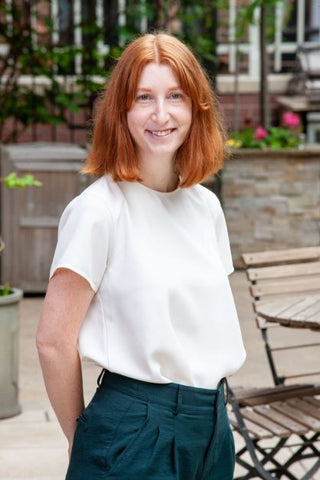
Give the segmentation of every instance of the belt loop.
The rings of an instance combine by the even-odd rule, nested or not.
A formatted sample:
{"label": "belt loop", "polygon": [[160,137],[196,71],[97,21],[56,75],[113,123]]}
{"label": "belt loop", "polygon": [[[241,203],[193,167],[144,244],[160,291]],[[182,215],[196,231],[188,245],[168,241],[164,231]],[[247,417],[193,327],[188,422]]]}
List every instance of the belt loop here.
{"label": "belt loop", "polygon": [[101,385],[103,380],[103,378],[105,374],[106,370],[107,369],[103,368],[98,377],[97,381],[98,389]]}
{"label": "belt loop", "polygon": [[226,377],[225,377],[221,380],[223,380],[223,389],[225,400],[225,405],[227,405],[229,401],[229,389],[228,382]]}
{"label": "belt loop", "polygon": [[225,377],[221,379],[218,385],[218,387],[219,393],[223,393],[225,401],[224,402],[226,406],[229,400],[229,391],[228,382],[226,377]]}
{"label": "belt loop", "polygon": [[182,404],[182,388],[181,390],[180,385],[179,383],[177,389],[176,406],[174,414],[177,415],[178,415],[180,407]]}

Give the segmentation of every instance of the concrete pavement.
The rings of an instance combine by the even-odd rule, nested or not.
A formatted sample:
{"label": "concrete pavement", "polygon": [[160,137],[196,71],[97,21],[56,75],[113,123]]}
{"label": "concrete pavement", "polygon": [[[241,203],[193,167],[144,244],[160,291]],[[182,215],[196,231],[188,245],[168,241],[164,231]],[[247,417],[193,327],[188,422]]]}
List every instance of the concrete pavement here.
{"label": "concrete pavement", "polygon": [[[43,298],[26,298],[22,301],[21,312],[20,355],[20,400],[22,407],[22,413],[10,419],[0,420],[0,480],[63,480],[67,465],[67,445],[56,419],[47,399],[41,375],[35,344],[35,333]],[[233,386],[268,386],[272,384],[260,334],[255,325],[246,279],[243,272],[235,272],[231,277],[231,281],[247,351],[247,361],[241,370],[231,378],[229,383]],[[87,402],[95,389],[96,378],[100,370],[92,364],[85,364],[84,371],[85,394]],[[290,366],[293,362],[298,363],[297,368],[307,369],[309,364],[314,364],[316,358],[313,354],[299,358],[299,362],[296,361],[295,354],[285,353],[285,368]],[[308,340],[315,337],[313,332],[300,330],[300,339]],[[287,336],[291,334],[291,330],[285,330],[283,334]],[[320,479],[320,475],[314,478]]]}

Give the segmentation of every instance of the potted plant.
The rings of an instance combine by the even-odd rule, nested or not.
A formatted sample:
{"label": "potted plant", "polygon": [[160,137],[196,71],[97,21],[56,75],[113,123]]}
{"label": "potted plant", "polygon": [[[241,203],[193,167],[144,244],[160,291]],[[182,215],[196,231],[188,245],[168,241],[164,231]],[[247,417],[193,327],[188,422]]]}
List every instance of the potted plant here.
{"label": "potted plant", "polygon": [[[18,342],[19,320],[19,304],[23,294],[22,290],[6,284],[0,285],[0,418],[7,418],[19,414],[21,410],[18,399]],[[31,175],[25,175],[19,178],[14,172],[5,177],[0,179],[5,188],[25,188],[31,186],[39,186],[42,184]],[[0,256],[3,252],[5,247],[5,241],[0,237]]]}
{"label": "potted plant", "polygon": [[231,137],[232,156],[226,163],[222,173],[222,182],[221,197],[228,226],[234,263],[236,267],[243,268],[241,256],[245,251],[255,251],[296,248],[314,245],[319,245],[320,225],[320,191],[319,186],[320,164],[320,145],[313,144],[309,145],[304,142],[300,120],[296,114],[288,112],[282,119],[279,127],[244,129]]}
{"label": "potted plant", "polygon": [[265,128],[260,125],[254,129],[255,128],[245,128],[237,132],[232,133],[228,142],[228,146],[235,148],[255,148],[267,150],[275,150],[287,148],[295,148],[300,146],[303,139],[303,135],[301,132],[300,117],[292,112],[288,112],[282,115],[282,122],[281,126],[272,126]]}

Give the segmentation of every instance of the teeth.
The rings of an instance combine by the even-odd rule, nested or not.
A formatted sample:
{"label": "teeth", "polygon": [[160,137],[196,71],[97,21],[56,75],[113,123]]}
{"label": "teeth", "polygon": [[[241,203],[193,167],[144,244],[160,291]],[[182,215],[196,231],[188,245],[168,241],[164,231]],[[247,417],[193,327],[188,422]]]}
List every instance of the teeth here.
{"label": "teeth", "polygon": [[153,131],[151,132],[153,135],[161,137],[161,136],[165,136],[171,133],[172,129],[167,129],[169,130],[157,131]]}

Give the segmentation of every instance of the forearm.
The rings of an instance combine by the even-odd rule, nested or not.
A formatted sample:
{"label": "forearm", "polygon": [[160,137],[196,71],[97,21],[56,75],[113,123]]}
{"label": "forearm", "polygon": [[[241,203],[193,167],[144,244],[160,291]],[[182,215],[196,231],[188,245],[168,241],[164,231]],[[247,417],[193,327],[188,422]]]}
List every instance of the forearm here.
{"label": "forearm", "polygon": [[48,396],[63,431],[70,445],[72,443],[74,434],[76,427],[76,419],[83,410],[84,406],[81,365],[77,349],[69,346],[56,348],[51,346],[40,346],[38,348],[40,361]]}
{"label": "forearm", "polygon": [[46,387],[50,401],[71,447],[76,426],[76,419],[83,410],[84,406],[81,364],[77,347],[79,330],[94,294],[87,281],[75,273],[66,269],[62,269],[50,280],[37,332],[37,346]]}

